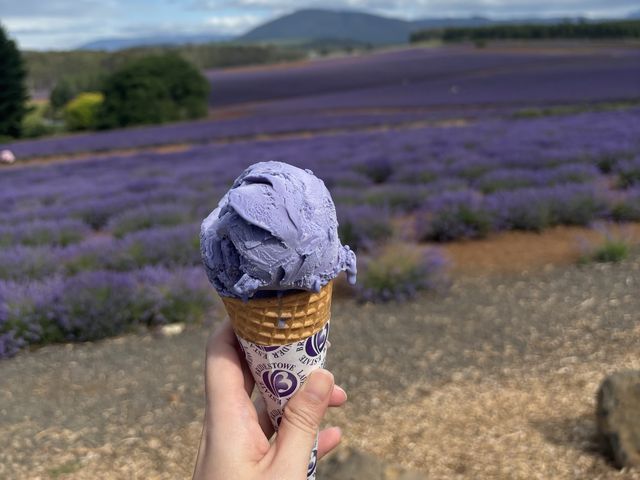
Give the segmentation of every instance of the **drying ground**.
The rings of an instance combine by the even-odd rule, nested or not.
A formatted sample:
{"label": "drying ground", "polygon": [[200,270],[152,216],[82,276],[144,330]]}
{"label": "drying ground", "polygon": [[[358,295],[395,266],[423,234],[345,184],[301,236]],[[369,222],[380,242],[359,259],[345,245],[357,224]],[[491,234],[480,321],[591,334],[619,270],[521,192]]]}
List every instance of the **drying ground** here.
{"label": "drying ground", "polygon": [[[329,422],[343,427],[346,443],[393,462],[424,471],[432,479],[467,478],[542,479],[640,479],[640,472],[618,471],[601,455],[593,416],[596,388],[606,374],[622,368],[640,368],[637,347],[640,343],[639,310],[640,256],[639,252],[619,265],[556,266],[532,273],[505,273],[457,279],[447,295],[426,295],[409,304],[363,305],[340,298],[335,303],[328,365],[351,396],[344,410],[330,413]],[[192,326],[180,335],[163,338],[146,332],[94,343],[46,347],[0,362],[0,478],[112,479],[129,478],[162,479],[189,478],[192,470],[203,414],[203,348],[211,326]],[[224,316],[220,310],[212,316],[214,325]]]}

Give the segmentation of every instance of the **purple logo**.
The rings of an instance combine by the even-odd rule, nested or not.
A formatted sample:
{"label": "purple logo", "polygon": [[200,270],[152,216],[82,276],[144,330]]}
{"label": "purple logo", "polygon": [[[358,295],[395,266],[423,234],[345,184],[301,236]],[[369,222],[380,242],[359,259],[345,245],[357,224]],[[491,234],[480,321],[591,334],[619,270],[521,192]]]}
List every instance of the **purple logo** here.
{"label": "purple logo", "polygon": [[275,396],[281,398],[288,397],[294,393],[298,384],[298,380],[294,374],[285,370],[275,370],[273,371],[264,371],[262,377],[263,381],[268,390]]}
{"label": "purple logo", "polygon": [[305,351],[307,355],[311,357],[315,357],[319,355],[324,349],[328,338],[329,328],[329,323],[327,322],[323,328],[311,337],[306,340],[305,347]]}
{"label": "purple logo", "polygon": [[279,346],[259,346],[257,347],[265,352],[271,352],[279,349],[281,347]]}
{"label": "purple logo", "polygon": [[315,471],[316,470],[317,458],[317,451],[318,450],[314,449],[311,454],[311,455],[310,461],[308,465],[307,475],[308,477],[312,475]]}

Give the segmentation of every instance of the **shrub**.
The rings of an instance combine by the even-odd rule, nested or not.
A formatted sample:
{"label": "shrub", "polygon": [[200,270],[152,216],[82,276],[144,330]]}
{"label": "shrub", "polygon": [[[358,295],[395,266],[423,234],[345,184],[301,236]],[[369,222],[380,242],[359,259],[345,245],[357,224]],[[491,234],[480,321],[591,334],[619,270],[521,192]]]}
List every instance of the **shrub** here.
{"label": "shrub", "polygon": [[0,281],[0,358],[11,356],[19,349],[27,345],[64,341],[80,341],[95,340],[129,331],[141,326],[174,322],[185,322],[201,320],[206,312],[214,305],[214,297],[202,269],[198,267],[170,272],[156,267],[130,273],[96,271],[82,273],[70,278],[55,277],[43,282],[35,282],[24,285]]}
{"label": "shrub", "polygon": [[600,245],[594,248],[592,248],[580,258],[580,263],[596,262],[605,263],[616,263],[624,260],[629,256],[631,249],[629,242],[623,238],[611,235],[607,230],[604,231],[605,237],[604,242]]}
{"label": "shrub", "polygon": [[631,190],[625,191],[623,196],[617,199],[612,203],[611,214],[612,219],[619,222],[625,222],[640,221],[640,189]]}
{"label": "shrub", "polygon": [[9,280],[34,279],[39,279],[52,274],[58,269],[58,261],[52,253],[51,249],[47,247],[26,247],[18,245],[10,248],[4,248],[0,250],[0,279]]}
{"label": "shrub", "polygon": [[101,114],[101,126],[107,128],[139,124],[160,123],[201,117],[206,115],[208,107],[207,103],[209,88],[208,80],[193,66],[175,53],[146,57],[133,62],[106,78],[103,91],[105,97]]}
{"label": "shrub", "polygon": [[149,265],[176,266],[184,266],[199,265],[201,261],[199,245],[199,230],[197,225],[187,224],[171,227],[155,228],[132,233],[123,238],[114,248],[114,254],[110,256],[101,255],[106,261],[105,268],[120,270],[131,270]]}
{"label": "shrub", "polygon": [[630,251],[629,245],[624,240],[607,239],[603,245],[598,248],[593,252],[592,259],[598,262],[619,262],[627,258]]}
{"label": "shrub", "polygon": [[364,262],[364,266],[359,273],[358,284],[358,295],[361,300],[370,301],[385,301],[396,300],[400,301],[414,297],[418,292],[432,290],[442,286],[446,283],[445,272],[446,260],[438,250],[434,249],[425,250],[415,245],[403,244],[395,244],[385,247],[379,254]]}
{"label": "shrub", "polygon": [[394,171],[392,163],[387,157],[376,157],[368,160],[366,163],[356,167],[356,170],[366,175],[375,183],[384,183],[390,178]]}
{"label": "shrub", "polygon": [[90,92],[86,92],[80,94],[68,103],[64,108],[64,118],[66,125],[69,130],[90,130],[96,128],[98,125],[100,110],[104,100],[102,93]]}
{"label": "shrub", "polygon": [[640,185],[640,156],[635,158],[624,161],[616,165],[615,170],[618,175],[619,181],[619,186],[622,188],[628,188],[636,185]]}
{"label": "shrub", "polygon": [[406,212],[414,210],[421,206],[431,190],[423,185],[412,185],[390,184],[378,185],[370,188],[365,191],[363,201],[370,205],[381,208],[388,208],[394,211]]}
{"label": "shrub", "polygon": [[109,223],[109,228],[116,238],[120,238],[127,234],[132,232],[156,227],[177,225],[186,222],[189,218],[188,210],[185,207],[173,205],[155,205],[148,207],[146,206],[127,211],[111,219]]}
{"label": "shrub", "polygon": [[368,205],[342,207],[338,212],[339,226],[338,228],[339,236],[343,244],[348,245],[355,251],[363,249],[370,249],[377,244],[384,242],[392,237],[393,233],[393,228],[389,214],[386,210],[372,207]]}
{"label": "shrub", "polygon": [[30,222],[9,226],[0,226],[0,246],[7,247],[17,244],[34,246],[43,245],[51,245],[64,246],[81,241],[84,237],[88,229],[82,222],[75,220],[63,220],[57,221],[35,220]]}
{"label": "shrub", "polygon": [[58,129],[51,121],[45,118],[45,114],[47,113],[47,105],[39,104],[31,106],[28,112],[23,119],[22,128],[22,136],[26,138],[34,138],[51,134],[57,131]]}
{"label": "shrub", "polygon": [[551,225],[551,212],[548,200],[545,195],[545,189],[528,188],[509,191],[499,191],[487,197],[485,201],[486,208],[490,212],[495,230],[517,230],[540,231]]}
{"label": "shrub", "polygon": [[0,136],[19,137],[22,132],[23,119],[27,112],[27,103],[28,97],[26,83],[27,74],[21,54],[14,41],[8,38],[4,29],[0,24]]}
{"label": "shrub", "polygon": [[475,192],[469,191],[456,191],[454,192],[446,192],[428,199],[416,218],[416,231],[420,240],[436,241],[441,242],[465,238],[478,238],[486,236],[491,228],[491,219],[483,204],[481,196]]}

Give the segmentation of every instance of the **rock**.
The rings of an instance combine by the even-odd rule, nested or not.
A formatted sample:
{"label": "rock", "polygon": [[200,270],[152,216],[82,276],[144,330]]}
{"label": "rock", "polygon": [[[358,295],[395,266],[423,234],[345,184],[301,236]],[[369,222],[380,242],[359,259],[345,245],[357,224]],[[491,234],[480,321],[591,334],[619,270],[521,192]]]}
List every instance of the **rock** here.
{"label": "rock", "polygon": [[408,471],[399,467],[385,464],[378,458],[352,448],[342,448],[330,456],[318,466],[318,480],[424,480],[427,478],[424,474],[416,472]]}
{"label": "rock", "polygon": [[169,337],[178,335],[182,333],[185,329],[185,323],[173,323],[175,324],[170,324],[159,327],[158,333],[162,336]]}
{"label": "rock", "polygon": [[602,382],[597,394],[597,414],[598,431],[604,440],[616,466],[620,468],[629,467],[640,467],[640,371],[620,371],[609,376]]}

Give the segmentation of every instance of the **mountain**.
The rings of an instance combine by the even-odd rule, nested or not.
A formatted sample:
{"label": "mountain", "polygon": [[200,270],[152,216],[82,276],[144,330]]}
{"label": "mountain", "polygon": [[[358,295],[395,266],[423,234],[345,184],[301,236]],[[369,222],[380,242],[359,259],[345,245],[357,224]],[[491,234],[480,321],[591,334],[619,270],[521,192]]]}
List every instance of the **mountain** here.
{"label": "mountain", "polygon": [[316,39],[347,39],[379,45],[383,44],[404,43],[408,41],[412,23],[403,20],[384,17],[360,12],[307,9],[300,10],[268,22],[257,27],[237,39],[241,41],[300,41]]}
{"label": "mountain", "polygon": [[386,17],[355,11],[335,11],[315,9],[304,9],[278,18],[261,25],[236,39],[237,41],[256,42],[302,42],[313,40],[339,39],[378,45],[407,43],[411,33],[416,30],[452,27],[477,27],[500,24],[527,23],[547,24],[567,21],[560,18],[529,18],[498,20],[477,16],[454,18],[428,18],[411,21]]}
{"label": "mountain", "polygon": [[78,48],[81,50],[94,50],[113,51],[136,47],[160,45],[171,45],[198,44],[214,42],[219,42],[229,40],[231,36],[215,35],[160,35],[156,36],[123,38],[112,38],[98,39],[83,45]]}
{"label": "mountain", "polygon": [[628,15],[627,18],[630,19],[640,19],[640,10],[633,12]]}

